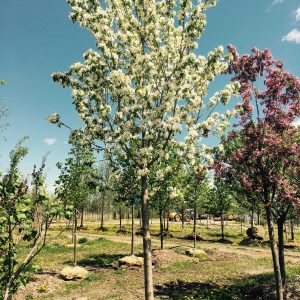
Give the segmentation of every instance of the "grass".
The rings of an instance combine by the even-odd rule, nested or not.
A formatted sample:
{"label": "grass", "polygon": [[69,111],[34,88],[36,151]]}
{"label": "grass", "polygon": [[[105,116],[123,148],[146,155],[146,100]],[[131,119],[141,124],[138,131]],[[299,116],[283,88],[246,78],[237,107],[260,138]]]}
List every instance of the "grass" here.
{"label": "grass", "polygon": [[[234,243],[229,245],[216,242],[221,238],[219,225],[212,225],[207,230],[203,222],[198,232],[205,241],[197,242],[198,247],[206,251],[212,259],[204,262],[178,261],[170,265],[154,269],[154,277],[156,296],[174,299],[205,299],[209,300],[228,299],[257,299],[262,295],[272,295],[273,289],[272,263],[270,253],[264,249],[240,247],[238,243],[247,235],[241,234],[239,224],[225,227],[225,238]],[[117,262],[119,258],[130,253],[130,233],[125,236],[116,236],[118,225],[105,225],[109,231],[101,232],[96,230],[97,224],[87,223],[87,230],[78,231],[78,240],[82,241],[78,248],[78,265],[87,268],[90,272],[87,278],[79,282],[67,282],[50,294],[43,285],[37,286],[37,292],[27,291],[27,297],[33,299],[57,299],[62,296],[71,299],[80,295],[85,296],[89,299],[134,299],[143,299],[143,270],[127,270],[117,269],[113,267]],[[59,270],[66,265],[72,265],[73,249],[69,247],[71,242],[71,230],[60,233],[63,228],[61,224],[55,224],[50,231],[50,244],[45,247],[34,263],[44,270]],[[187,245],[192,245],[193,241],[186,240],[183,238],[192,232],[192,224],[186,224],[183,232],[180,224],[174,223],[169,226],[174,238],[166,238],[166,242],[179,246],[171,249],[182,254]],[[300,288],[299,284],[300,268],[287,258],[288,281],[293,282],[293,288]],[[136,252],[142,251],[141,238],[137,236]],[[159,233],[159,228],[158,224],[152,224],[151,233]],[[153,243],[159,244],[159,237],[153,237]],[[25,246],[20,250],[23,254],[29,249]],[[260,256],[256,251],[263,251],[264,255]],[[298,231],[295,236],[300,238]]]}

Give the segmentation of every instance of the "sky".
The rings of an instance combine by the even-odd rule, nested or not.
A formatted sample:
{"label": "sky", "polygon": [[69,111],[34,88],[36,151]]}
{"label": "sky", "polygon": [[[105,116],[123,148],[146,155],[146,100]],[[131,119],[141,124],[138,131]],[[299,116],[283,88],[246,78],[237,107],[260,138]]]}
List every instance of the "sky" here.
{"label": "sky", "polygon": [[[55,164],[65,159],[69,150],[67,130],[52,125],[47,122],[47,116],[54,112],[58,112],[64,121],[74,128],[78,127],[80,122],[72,102],[70,90],[62,88],[52,81],[51,76],[53,72],[67,70],[70,65],[77,61],[82,61],[82,54],[90,48],[95,48],[95,43],[87,30],[80,28],[78,24],[73,24],[68,17],[70,8],[65,0],[0,0],[0,79],[5,80],[8,84],[0,89],[0,98],[10,113],[6,120],[10,125],[4,132],[6,140],[0,140],[0,171],[7,169],[9,151],[13,148],[19,138],[25,135],[30,136],[26,144],[29,148],[29,155],[22,161],[21,169],[24,174],[30,174],[34,164],[40,164],[43,156],[49,152],[46,170],[50,189],[58,175],[58,171]],[[270,48],[274,57],[283,61],[287,70],[300,78],[300,0],[219,0],[218,5],[207,12],[207,25],[204,35],[199,42],[199,53],[205,54],[213,48],[219,45],[232,44],[237,47],[239,53],[249,53],[252,47],[256,47],[260,49]],[[221,86],[221,81],[216,83],[216,87]]]}

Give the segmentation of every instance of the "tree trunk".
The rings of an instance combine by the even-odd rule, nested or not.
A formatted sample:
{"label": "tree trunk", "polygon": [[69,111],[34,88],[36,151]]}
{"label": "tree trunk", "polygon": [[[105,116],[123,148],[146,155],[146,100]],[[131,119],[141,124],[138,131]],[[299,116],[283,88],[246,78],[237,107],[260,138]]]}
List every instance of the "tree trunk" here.
{"label": "tree trunk", "polygon": [[121,231],[122,227],[122,209],[120,206],[119,213],[119,228]]}
{"label": "tree trunk", "polygon": [[[206,229],[210,228],[209,227],[208,223],[209,225],[209,214],[207,214],[206,225]],[[201,216],[200,217],[201,219]]]}
{"label": "tree trunk", "polygon": [[241,219],[241,227],[240,225],[241,230],[241,234],[243,234],[243,221]]}
{"label": "tree trunk", "polygon": [[142,212],[140,208],[139,211],[139,225],[142,226]]}
{"label": "tree trunk", "polygon": [[193,226],[194,242],[194,250],[196,247],[196,240],[197,238],[196,229],[197,213],[197,206],[195,202],[194,207],[194,222]]}
{"label": "tree trunk", "polygon": [[74,255],[74,267],[76,267],[77,263],[77,248],[76,250],[77,244],[77,211],[78,210],[74,209],[74,227],[73,234],[74,234],[73,238],[74,248],[73,247],[74,253],[73,253]]}
{"label": "tree trunk", "polygon": [[279,263],[279,260],[276,251],[276,247],[274,235],[274,229],[272,219],[272,215],[271,208],[272,207],[268,206],[265,208],[266,212],[268,229],[270,244],[272,256],[274,272],[276,289],[277,300],[283,300],[283,291],[281,275]]}
{"label": "tree trunk", "polygon": [[251,228],[254,228],[254,209],[252,206],[251,213]]}
{"label": "tree trunk", "polygon": [[258,208],[257,211],[257,225],[260,225],[260,208]]}
{"label": "tree trunk", "polygon": [[83,218],[84,208],[83,205],[81,209],[80,222],[80,228],[83,228]]}
{"label": "tree trunk", "polygon": [[294,241],[295,240],[294,231],[294,221],[292,218],[291,221],[289,222],[291,222],[290,226],[291,230],[291,240]]}
{"label": "tree trunk", "polygon": [[282,283],[283,289],[285,289],[286,275],[285,267],[284,250],[284,221],[280,220],[277,221],[278,233],[278,251],[279,261],[281,276]]}
{"label": "tree trunk", "polygon": [[104,202],[105,202],[103,197],[101,204],[101,217],[100,228],[102,229],[104,226]]}
{"label": "tree trunk", "polygon": [[142,180],[141,199],[142,221],[143,242],[144,264],[144,274],[145,296],[145,300],[154,300],[153,283],[152,266],[151,243],[151,237],[149,227],[149,207],[148,184],[148,180],[147,176],[142,176]]}
{"label": "tree trunk", "polygon": [[159,210],[160,222],[160,238],[161,250],[163,250],[164,238],[163,221],[163,210],[161,209]]}
{"label": "tree trunk", "polygon": [[182,201],[181,214],[182,228],[183,231],[184,229],[184,204]]}
{"label": "tree trunk", "polygon": [[131,218],[132,222],[131,227],[131,234],[132,232],[131,239],[131,255],[134,255],[134,238],[135,234],[134,229],[134,203],[132,200],[131,209]]}
{"label": "tree trunk", "polygon": [[223,243],[224,240],[224,215],[222,211],[221,216],[221,239]]}
{"label": "tree trunk", "polygon": [[72,238],[71,243],[74,244],[74,237],[75,223],[75,218],[73,215],[72,222]]}
{"label": "tree trunk", "polygon": [[169,232],[169,211],[168,209],[167,220],[167,224],[166,231]]}

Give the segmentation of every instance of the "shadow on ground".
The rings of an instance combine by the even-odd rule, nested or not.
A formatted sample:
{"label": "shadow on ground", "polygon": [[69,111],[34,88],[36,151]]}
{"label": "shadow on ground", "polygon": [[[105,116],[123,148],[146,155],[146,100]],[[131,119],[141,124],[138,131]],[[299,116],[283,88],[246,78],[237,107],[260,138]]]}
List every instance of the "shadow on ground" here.
{"label": "shadow on ground", "polygon": [[[240,279],[229,285],[220,285],[207,283],[178,281],[176,282],[170,282],[163,285],[155,285],[155,296],[160,298],[175,299],[187,299],[187,297],[194,297],[191,299],[220,300],[273,300],[275,299],[273,279],[273,274],[264,274],[252,276],[242,279]],[[299,294],[296,293],[288,298],[293,300],[300,299]]]}
{"label": "shadow on ground", "polygon": [[[86,258],[77,261],[77,265],[90,269],[94,269],[103,268],[109,269],[114,268],[114,264],[121,258],[125,256],[124,254],[116,254],[118,255],[110,254],[98,254],[96,255],[92,255]],[[71,264],[71,261],[66,262]]]}

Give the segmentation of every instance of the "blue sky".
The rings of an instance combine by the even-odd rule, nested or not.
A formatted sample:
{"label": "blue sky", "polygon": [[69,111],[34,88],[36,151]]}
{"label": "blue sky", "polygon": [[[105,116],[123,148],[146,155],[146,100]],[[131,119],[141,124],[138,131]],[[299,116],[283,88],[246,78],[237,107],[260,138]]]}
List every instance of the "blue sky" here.
{"label": "blue sky", "polygon": [[[46,119],[49,114],[56,112],[60,113],[63,120],[74,127],[78,126],[79,122],[70,97],[70,90],[64,89],[52,82],[51,72],[66,70],[72,63],[82,60],[82,55],[88,48],[94,48],[94,42],[89,32],[72,23],[68,18],[69,8],[65,0],[10,0],[0,2],[0,79],[7,80],[7,85],[0,88],[0,96],[10,113],[7,121],[11,124],[5,132],[6,141],[0,143],[0,171],[8,166],[8,154],[19,138],[25,135],[29,135],[29,153],[22,163],[21,168],[24,173],[30,173],[34,163],[39,164],[44,154],[50,151],[47,164],[47,174],[48,182],[52,184],[58,174],[55,164],[58,161],[63,161],[67,154],[69,147],[66,143],[68,136],[68,132],[47,123]],[[249,53],[251,48],[270,48],[275,57],[284,61],[286,69],[300,77],[300,0],[219,0],[218,6],[208,11],[208,24],[204,35],[199,43],[199,50],[203,55],[218,45],[234,44],[240,53]]]}

